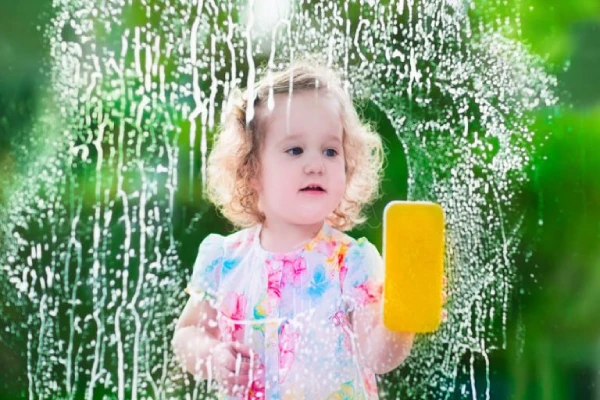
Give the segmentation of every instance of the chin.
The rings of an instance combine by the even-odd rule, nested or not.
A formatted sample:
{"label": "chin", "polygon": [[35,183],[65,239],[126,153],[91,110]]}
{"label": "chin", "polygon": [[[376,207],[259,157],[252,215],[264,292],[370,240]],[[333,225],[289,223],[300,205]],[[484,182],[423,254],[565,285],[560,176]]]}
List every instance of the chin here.
{"label": "chin", "polygon": [[315,225],[323,223],[327,217],[331,214],[329,213],[310,214],[303,214],[297,215],[294,219],[294,223],[301,225]]}

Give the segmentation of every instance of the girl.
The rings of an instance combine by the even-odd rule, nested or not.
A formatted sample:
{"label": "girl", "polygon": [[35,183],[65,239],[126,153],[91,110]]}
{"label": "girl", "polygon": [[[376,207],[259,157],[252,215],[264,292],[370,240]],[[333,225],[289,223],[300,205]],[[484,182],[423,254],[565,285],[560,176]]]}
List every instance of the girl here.
{"label": "girl", "polygon": [[381,316],[383,264],[377,249],[364,238],[356,240],[343,233],[365,220],[360,210],[377,196],[383,163],[383,150],[380,138],[360,122],[350,98],[332,70],[300,61],[287,70],[267,77],[243,95],[235,94],[208,160],[208,182],[209,198],[233,224],[243,229],[227,236],[211,234],[201,243],[187,291],[191,296],[177,324],[173,342],[175,352],[185,368],[197,378],[217,381],[222,399],[378,399],[375,374],[387,373],[402,363],[412,347],[413,334],[387,331],[383,325]]}

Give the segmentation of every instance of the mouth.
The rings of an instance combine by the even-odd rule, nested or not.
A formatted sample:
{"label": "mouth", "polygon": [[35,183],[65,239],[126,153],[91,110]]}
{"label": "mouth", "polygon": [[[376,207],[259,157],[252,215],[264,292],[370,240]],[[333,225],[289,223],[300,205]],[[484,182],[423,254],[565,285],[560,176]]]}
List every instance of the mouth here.
{"label": "mouth", "polygon": [[325,191],[321,186],[317,185],[309,185],[299,190],[302,192],[306,192],[313,193],[325,192]]}

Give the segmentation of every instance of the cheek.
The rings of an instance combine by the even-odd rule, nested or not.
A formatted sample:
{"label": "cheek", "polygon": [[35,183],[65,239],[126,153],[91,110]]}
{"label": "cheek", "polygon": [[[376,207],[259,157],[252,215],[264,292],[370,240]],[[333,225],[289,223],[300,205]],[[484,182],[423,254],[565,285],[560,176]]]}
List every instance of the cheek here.
{"label": "cheek", "polygon": [[343,196],[346,190],[347,185],[347,181],[344,174],[342,174],[342,176],[340,180],[337,182],[339,182],[337,190],[340,197]]}
{"label": "cheek", "polygon": [[332,188],[334,188],[336,196],[342,196],[346,190],[347,176],[345,172],[345,168],[343,162],[339,165],[336,165],[334,169],[331,172],[331,177],[333,181],[332,184]]}
{"label": "cheek", "polygon": [[345,184],[347,180],[346,165],[344,160],[337,165],[337,170],[336,168],[337,175],[341,181]]}
{"label": "cheek", "polygon": [[281,194],[284,189],[288,189],[295,186],[295,182],[291,179],[291,175],[289,171],[283,168],[281,164],[272,165],[269,170],[266,174],[266,178],[265,180],[267,191]]}
{"label": "cheek", "polygon": [[348,180],[348,176],[346,172],[345,165],[342,165],[340,169],[340,177],[341,187],[342,195],[345,191],[347,186]]}

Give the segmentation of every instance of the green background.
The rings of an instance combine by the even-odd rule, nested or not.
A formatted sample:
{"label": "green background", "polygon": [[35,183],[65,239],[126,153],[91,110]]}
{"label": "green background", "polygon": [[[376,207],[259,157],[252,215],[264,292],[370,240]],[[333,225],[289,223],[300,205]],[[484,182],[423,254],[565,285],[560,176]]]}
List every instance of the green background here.
{"label": "green background", "polygon": [[[491,399],[600,399],[600,16],[600,3],[596,0],[557,1],[529,0],[518,2],[520,30],[514,29],[514,37],[529,47],[532,52],[546,58],[546,70],[558,76],[560,100],[558,107],[540,112],[535,128],[538,133],[534,161],[528,171],[529,179],[516,205],[524,216],[523,251],[517,266],[519,296],[512,308],[508,321],[510,336],[507,350],[491,352]],[[7,176],[19,173],[18,147],[27,145],[27,133],[38,117],[47,81],[48,48],[43,34],[45,25],[53,15],[49,1],[31,0],[22,2],[2,0],[0,4],[0,174]],[[21,388],[15,382],[24,369],[25,361],[9,350],[3,328],[0,332],[0,398],[13,398]],[[477,10],[486,14],[487,18],[513,18],[514,2],[510,0],[499,6],[477,1]],[[390,162],[384,186],[407,178],[402,160]],[[210,207],[205,217],[210,230],[226,232],[229,228]],[[379,125],[387,146],[398,146],[389,126]],[[355,233],[367,235],[380,246],[379,227],[365,228]],[[382,120],[376,110],[367,108],[364,112],[373,121]],[[380,206],[386,202],[385,196],[373,210],[373,215],[380,215]],[[0,207],[8,194],[3,186],[0,190]],[[189,201],[186,196],[179,196],[179,205]],[[3,308],[4,313],[17,313]]]}

